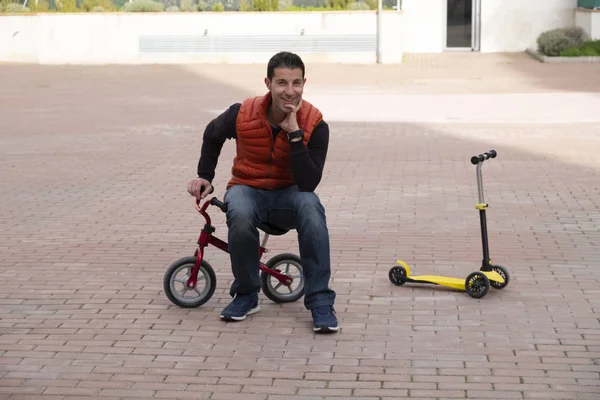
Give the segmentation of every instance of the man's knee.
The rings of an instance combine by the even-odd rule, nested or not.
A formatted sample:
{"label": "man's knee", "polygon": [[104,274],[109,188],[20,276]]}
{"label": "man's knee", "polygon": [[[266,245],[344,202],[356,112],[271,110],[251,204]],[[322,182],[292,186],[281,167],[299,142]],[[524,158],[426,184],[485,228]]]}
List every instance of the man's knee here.
{"label": "man's knee", "polygon": [[230,228],[239,227],[245,228],[249,226],[256,225],[258,222],[258,217],[259,213],[258,204],[254,199],[256,195],[253,191],[255,189],[241,185],[236,185],[227,190],[225,197],[225,201],[227,205],[227,210],[226,214],[227,222]]}
{"label": "man's knee", "polygon": [[324,223],[325,219],[325,209],[318,196],[313,192],[299,192],[296,194],[297,198],[297,217],[308,222]]}

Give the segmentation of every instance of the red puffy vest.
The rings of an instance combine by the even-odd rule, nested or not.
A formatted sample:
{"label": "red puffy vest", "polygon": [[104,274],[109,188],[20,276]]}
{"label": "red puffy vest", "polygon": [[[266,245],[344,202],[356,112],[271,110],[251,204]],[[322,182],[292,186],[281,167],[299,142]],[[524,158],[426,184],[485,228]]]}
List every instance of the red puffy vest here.
{"label": "red puffy vest", "polygon": [[[287,138],[287,132],[281,130],[274,140],[270,125],[266,117],[266,113],[271,101],[271,96],[270,92],[265,95],[247,99],[242,104],[237,117],[236,126],[236,139],[237,154],[233,161],[232,176],[228,183],[227,188],[237,184],[241,184],[263,189],[278,189],[288,187],[294,184],[290,166],[290,144]],[[298,126],[304,131],[304,145],[308,143],[315,127],[322,119],[322,113],[306,100],[302,100],[302,106],[297,115]]]}

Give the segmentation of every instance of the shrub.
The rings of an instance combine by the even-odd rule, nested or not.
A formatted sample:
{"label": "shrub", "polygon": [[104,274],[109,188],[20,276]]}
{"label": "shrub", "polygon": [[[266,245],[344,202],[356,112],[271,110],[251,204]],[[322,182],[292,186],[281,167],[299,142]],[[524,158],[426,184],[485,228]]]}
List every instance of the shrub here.
{"label": "shrub", "polygon": [[293,6],[293,1],[291,0],[279,0],[278,3],[278,11],[284,11],[288,9]]}
{"label": "shrub", "polygon": [[136,0],[132,2],[124,4],[122,11],[127,12],[160,12],[164,10],[164,4],[157,1],[149,0]]}
{"label": "shrub", "polygon": [[81,8],[86,11],[96,12],[115,11],[116,8],[110,0],[84,0],[82,4],[81,3]]}
{"label": "shrub", "polygon": [[279,0],[253,0],[252,3],[251,9],[255,11],[278,11],[279,9]]}
{"label": "shrub", "polygon": [[568,38],[573,41],[573,45],[580,45],[590,39],[588,35],[584,29],[577,26],[564,28],[562,29]]}
{"label": "shrub", "polygon": [[55,0],[55,4],[57,11],[70,13],[80,11],[77,7],[77,1],[75,0]]}
{"label": "shrub", "polygon": [[600,57],[600,40],[596,40],[592,41],[585,41],[582,45],[578,46],[573,46],[566,49],[560,53],[560,56],[565,57],[584,57],[588,56],[595,57]]}
{"label": "shrub", "polygon": [[34,12],[41,13],[49,12],[50,8],[50,3],[46,0],[38,0],[37,4],[36,5],[35,0],[28,2],[32,11]]}
{"label": "shrub", "polygon": [[220,12],[224,11],[224,7],[222,3],[218,2],[215,2],[212,7],[212,11],[215,12]]}
{"label": "shrub", "polygon": [[[369,7],[369,9],[374,10],[376,10],[378,7],[378,1],[376,0],[365,0],[366,3]],[[383,5],[385,9],[385,4],[383,4]]]}
{"label": "shrub", "polygon": [[367,3],[359,2],[350,2],[346,7],[346,9],[351,10],[370,10],[370,8],[368,4]]}
{"label": "shrub", "polygon": [[168,7],[165,11],[168,12],[179,12],[180,10],[181,9],[177,6],[172,6]]}
{"label": "shrub", "polygon": [[191,12],[196,11],[196,5],[195,5],[193,0],[181,0],[180,5],[181,11],[187,12]]}
{"label": "shrub", "polygon": [[350,0],[327,0],[327,3],[326,3],[330,8],[335,9],[346,9],[348,5],[350,2]]}
{"label": "shrub", "polygon": [[5,12],[8,13],[22,13],[29,12],[31,8],[25,7],[24,8],[22,4],[14,3],[8,3],[5,7]]}
{"label": "shrub", "polygon": [[579,27],[570,27],[566,28],[558,28],[543,32],[538,36],[537,43],[539,52],[547,56],[558,56],[565,50],[570,47],[578,46],[582,45],[587,38],[587,35],[583,29]]}
{"label": "shrub", "polygon": [[301,6],[303,7],[297,6],[291,6],[281,11],[295,12],[294,11],[302,12],[313,11],[338,11],[343,10],[338,6],[337,8],[333,8],[326,6],[305,6],[307,7]]}

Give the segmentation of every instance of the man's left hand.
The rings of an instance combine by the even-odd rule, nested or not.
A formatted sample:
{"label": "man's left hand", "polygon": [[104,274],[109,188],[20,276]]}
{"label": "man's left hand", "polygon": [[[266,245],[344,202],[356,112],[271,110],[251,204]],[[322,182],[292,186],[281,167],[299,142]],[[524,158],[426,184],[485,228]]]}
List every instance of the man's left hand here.
{"label": "man's left hand", "polygon": [[297,111],[301,108],[302,104],[302,100],[300,100],[297,106],[292,105],[294,104],[285,105],[290,111],[287,116],[283,121],[279,123],[279,126],[287,132],[290,133],[299,130],[299,127],[297,121]]}

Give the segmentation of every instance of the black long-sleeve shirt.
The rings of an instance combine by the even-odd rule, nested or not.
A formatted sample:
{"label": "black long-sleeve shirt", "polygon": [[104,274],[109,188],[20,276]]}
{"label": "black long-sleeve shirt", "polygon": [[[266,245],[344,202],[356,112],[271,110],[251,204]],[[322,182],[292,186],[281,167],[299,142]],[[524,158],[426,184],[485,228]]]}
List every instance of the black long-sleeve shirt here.
{"label": "black long-sleeve shirt", "polygon": [[[320,182],[327,154],[329,141],[329,126],[323,119],[314,129],[307,146],[305,146],[302,140],[291,143],[290,152],[290,167],[293,178],[300,191],[314,191]],[[241,103],[235,103],[208,124],[204,133],[201,154],[198,164],[197,173],[199,177],[207,180],[212,184],[215,174],[215,170],[225,139],[236,139],[236,121]],[[282,130],[278,127],[271,126],[274,137]]]}

